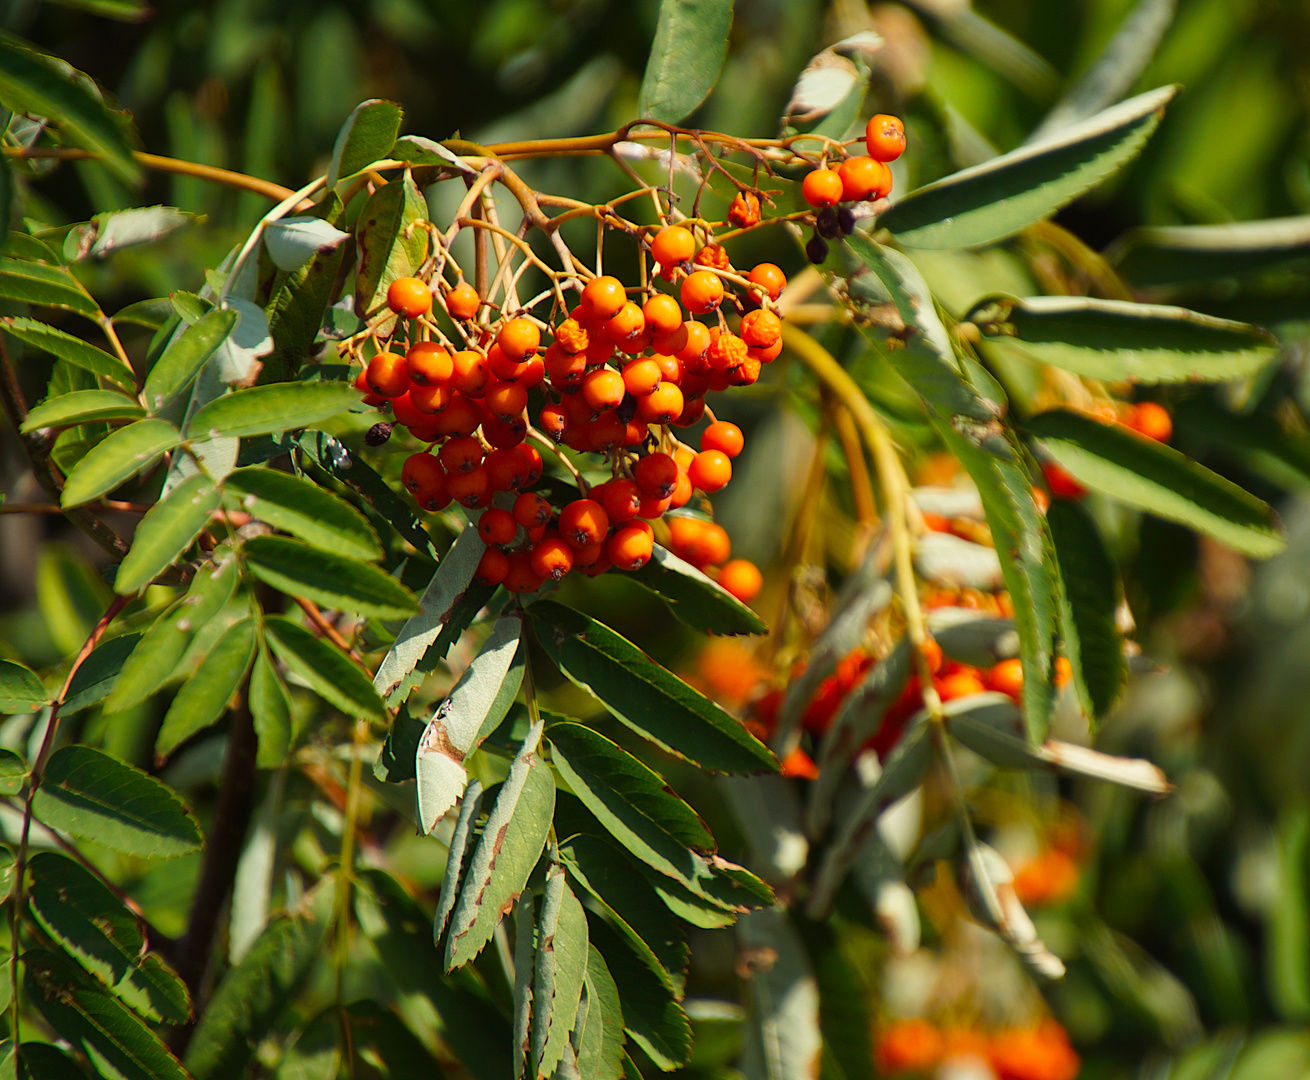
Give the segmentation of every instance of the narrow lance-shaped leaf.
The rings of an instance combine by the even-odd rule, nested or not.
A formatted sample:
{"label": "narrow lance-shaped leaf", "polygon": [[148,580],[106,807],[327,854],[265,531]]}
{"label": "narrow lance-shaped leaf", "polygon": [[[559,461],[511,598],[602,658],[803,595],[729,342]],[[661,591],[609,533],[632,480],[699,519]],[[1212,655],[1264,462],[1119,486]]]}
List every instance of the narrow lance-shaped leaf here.
{"label": "narrow lance-shaped leaf", "polygon": [[92,841],[121,853],[143,857],[172,857],[197,850],[203,842],[199,827],[177,795],[167,785],[128,764],[92,747],[74,744],[58,749],[48,762],[43,779],[34,799],[34,814],[42,823],[82,840]]}
{"label": "narrow lance-shaped leaf", "polygon": [[115,355],[70,334],[37,320],[13,316],[0,322],[0,328],[25,344],[68,362],[95,375],[103,376],[128,389],[134,389],[135,377],[131,368]]}
{"label": "narrow lance-shaped leaf", "polygon": [[87,258],[103,258],[120,249],[154,242],[172,234],[203,218],[199,215],[186,212],[170,206],[155,205],[143,207],[134,207],[96,215],[91,222],[72,231],[66,238],[64,248],[66,258],[76,261]]}
{"label": "narrow lance-shaped leaf", "polygon": [[1062,408],[1037,415],[1029,423],[1029,432],[1041,440],[1042,449],[1080,483],[1147,512],[1176,521],[1215,538],[1248,555],[1262,559],[1282,550],[1286,542],[1274,512],[1263,502],[1169,446],[1144,438],[1118,424],[1105,424]]}
{"label": "narrow lance-shaped leaf", "polygon": [[638,113],[644,118],[677,124],[697,108],[709,94],[717,80],[727,49],[733,6],[731,0],[662,0],[655,37],[639,94]]}
{"label": "narrow lance-shaped leaf", "polygon": [[366,674],[346,656],[304,628],[283,617],[270,617],[263,620],[266,640],[276,654],[293,674],[304,680],[318,695],[347,715],[363,715],[383,720],[386,713]]}
{"label": "narrow lance-shaped leaf", "polygon": [[373,684],[380,694],[387,696],[412,672],[430,646],[437,638],[455,606],[469,586],[485,547],[474,528],[466,528],[456,539],[440,563],[431,581],[419,601],[419,612],[406,621],[378,668]]}
{"label": "narrow lance-shaped leaf", "polygon": [[1037,934],[1036,928],[1019,900],[1013,884],[1012,872],[999,852],[987,845],[979,843],[970,836],[965,851],[965,864],[961,875],[966,898],[975,917],[998,933],[1033,971],[1047,978],[1061,978],[1065,971],[1064,963],[1048,950]]}
{"label": "narrow lance-shaped leaf", "polygon": [[1116,611],[1120,589],[1116,568],[1090,515],[1077,502],[1057,498],[1048,509],[1047,518],[1056,552],[1059,579],[1062,585],[1061,600],[1062,635],[1078,695],[1087,714],[1095,719],[1103,718],[1117,699],[1126,682],[1127,670],[1122,638],[1116,625]]}
{"label": "narrow lance-shaped leaf", "polygon": [[614,980],[599,951],[589,943],[584,983],[585,991],[573,1040],[578,1075],[589,1080],[619,1080],[623,1075],[623,1019],[621,1001]]}
{"label": "narrow lance-shaped leaf", "polygon": [[69,685],[61,710],[64,715],[69,715],[102,699],[108,694],[141,639],[141,635],[129,633],[115,636],[101,642],[78,669]]}
{"label": "narrow lance-shaped leaf", "polygon": [[176,428],[161,420],[148,419],[133,423],[112,433],[84,456],[67,476],[60,504],[67,508],[91,501],[110,492],[138,472],[153,464],[164,453],[179,445],[182,439]]}
{"label": "narrow lance-shaped leaf", "polygon": [[149,1027],[131,1011],[91,981],[72,961],[57,953],[42,949],[32,949],[24,954],[26,1000],[35,1005],[54,1031],[95,1060],[102,1063],[109,1074],[129,1080],[188,1080],[188,1074]]}
{"label": "narrow lance-shaped leaf", "polygon": [[550,1075],[563,1056],[573,1027],[583,988],[589,948],[587,921],[583,908],[567,884],[562,867],[555,863],[547,873],[542,908],[539,920],[535,958],[531,1055],[535,1076]]}
{"label": "narrow lance-shaped leaf", "polygon": [[406,616],[415,609],[413,597],[405,587],[381,569],[369,563],[322,550],[291,538],[275,536],[257,536],[245,542],[242,548],[243,558],[250,571],[262,581],[291,595],[303,597],[332,608],[386,618]]}
{"label": "narrow lance-shaped leaf", "polygon": [[640,569],[627,576],[660,597],[679,620],[698,630],[720,634],[758,634],[767,632],[768,627],[757,614],[700,571],[662,546],[656,544],[651,559]]}
{"label": "narrow lance-shaped leaf", "polygon": [[622,636],[577,611],[550,601],[537,601],[529,609],[536,638],[549,656],[573,682],[595,695],[620,720],[654,743],[707,769],[733,773],[777,771],[776,758],[732,717],[658,664]]}
{"label": "narrow lance-shaped leaf", "polygon": [[213,512],[219,508],[221,499],[218,489],[208,477],[198,473],[177,486],[148,510],[138,525],[128,554],[120,565],[114,581],[114,590],[122,596],[140,591],[177,559],[192,543],[208,523]]}
{"label": "narrow lance-shaped leaf", "polygon": [[475,822],[481,810],[483,788],[480,781],[472,778],[465,789],[458,819],[449,844],[446,864],[433,923],[433,943],[439,942],[443,934],[457,898],[462,877],[463,863]]}
{"label": "narrow lance-shaped leaf", "polygon": [[214,723],[226,712],[230,700],[240,687],[254,658],[257,640],[257,619],[246,618],[229,627],[206,655],[195,675],[185,682],[168,709],[155,743],[156,755],[166,756],[197,732]]}
{"label": "narrow lance-shaped leaf", "polygon": [[534,971],[533,958],[536,948],[536,899],[532,891],[524,891],[514,904],[515,945],[514,952],[513,1029],[514,1079],[520,1080],[525,1074],[531,1041]]}
{"label": "narrow lance-shaped leaf", "polygon": [[1146,384],[1182,381],[1221,381],[1250,375],[1275,358],[1278,346],[1270,335],[1248,324],[1210,317],[1184,308],[1081,297],[1033,297],[1024,299],[992,298],[980,302],[969,315],[992,345],[1016,349],[1034,360],[1103,381],[1132,381]]}
{"label": "narrow lance-shaped leaf", "polygon": [[879,225],[890,230],[899,243],[916,248],[972,247],[999,241],[1046,217],[1109,176],[1137,154],[1156,127],[1176,88],[1163,87],[1122,102],[1076,125],[994,159],[938,180],[903,197],[879,218]]}
{"label": "narrow lance-shaped leaf", "polygon": [[32,711],[49,700],[51,696],[35,673],[19,663],[0,658],[0,714],[7,714]]}
{"label": "narrow lance-shaped leaf", "polygon": [[539,721],[531,728],[502,785],[475,852],[451,920],[444,960],[447,972],[472,960],[482,949],[525,886],[543,848],[551,826],[555,800],[555,784],[550,770],[536,755],[543,727]]}
{"label": "narrow lance-shaped leaf", "polygon": [[[371,317],[384,308],[387,289],[396,278],[412,275],[427,257],[429,243],[427,231],[417,225],[427,217],[427,205],[407,169],[402,177],[375,191],[360,212],[356,228],[356,242],[361,256],[356,276],[355,311],[363,317]],[[386,334],[394,324],[396,317],[388,314],[381,323],[377,332]]]}
{"label": "narrow lance-shaped leaf", "polygon": [[53,852],[38,852],[29,862],[32,884],[29,896],[30,911],[44,931],[128,1006],[156,1020],[184,1023],[190,1018],[190,1004],[184,984],[155,955],[145,956],[145,943],[135,917],[103,883],[73,860]]}
{"label": "narrow lance-shaped leaf", "polygon": [[237,391],[217,397],[195,413],[187,423],[188,435],[197,438],[241,438],[308,427],[344,412],[359,401],[359,394],[349,383],[320,381],[270,384]]}
{"label": "narrow lance-shaped leaf", "polygon": [[28,770],[24,758],[12,751],[5,750],[0,752],[0,795],[13,795],[21,791],[28,774]]}
{"label": "narrow lance-shaped leaf", "polygon": [[363,514],[343,499],[305,478],[266,467],[253,467],[235,470],[224,479],[224,490],[239,498],[241,507],[254,517],[324,550],[349,557],[371,560],[381,558],[383,553],[376,533]]}
{"label": "narrow lance-shaped leaf", "polygon": [[276,769],[284,764],[291,749],[294,735],[289,694],[265,646],[260,644],[251,672],[248,701],[258,742],[256,766],[261,769]]}
{"label": "narrow lance-shaped leaf", "polygon": [[403,110],[396,103],[380,99],[371,99],[363,102],[354,109],[340,130],[333,151],[326,182],[327,189],[335,187],[341,180],[354,175],[374,162],[387,157],[396,140],[403,118]]}
{"label": "narrow lance-shaped leaf", "polygon": [[803,944],[784,911],[773,909],[746,914],[737,924],[737,934],[742,952],[751,955],[767,953],[774,961],[754,967],[749,980],[750,1010],[742,1061],[746,1074],[774,1080],[818,1075],[823,1042],[819,1022],[819,990]]}
{"label": "narrow lance-shaped leaf", "polygon": [[124,419],[134,420],[145,416],[144,411],[136,401],[114,391],[100,389],[76,391],[49,398],[31,409],[21,425],[21,432],[26,433],[48,427],[69,426],[75,424]]}
{"label": "narrow lance-shaped leaf", "polygon": [[[98,317],[101,312],[96,302],[70,272],[62,267],[11,258],[2,258],[0,262],[0,298],[35,305],[65,309],[93,318]],[[34,334],[41,333],[44,340],[51,342],[62,341],[63,335],[51,327],[47,333],[37,329],[43,325],[34,320],[15,320],[21,328],[33,323],[28,329]],[[89,353],[82,353],[83,363],[104,363],[98,358],[92,359]]]}
{"label": "narrow lance-shaped leaf", "polygon": [[268,224],[264,232],[264,243],[274,263],[282,271],[293,272],[299,269],[316,255],[333,251],[349,238],[349,234],[340,230],[321,218],[310,216],[284,217]]}
{"label": "narrow lance-shaped leaf", "polygon": [[515,615],[498,620],[482,648],[446,698],[437,707],[420,740],[416,756],[417,792],[421,828],[428,834],[463,792],[468,775],[463,763],[485,735],[503,719],[516,696],[523,677],[525,658],[521,646],[522,620]]}
{"label": "narrow lance-shaped leaf", "polygon": [[154,365],[146,379],[142,392],[147,407],[153,414],[162,411],[189,386],[221,343],[228,337],[237,321],[237,312],[229,309],[214,309],[205,314],[174,338]]}
{"label": "narrow lance-shaped leaf", "polygon": [[1194,282],[1253,275],[1310,254],[1310,215],[1211,225],[1139,228],[1130,230],[1109,248],[1106,255],[1126,280],[1143,287],[1188,284]]}

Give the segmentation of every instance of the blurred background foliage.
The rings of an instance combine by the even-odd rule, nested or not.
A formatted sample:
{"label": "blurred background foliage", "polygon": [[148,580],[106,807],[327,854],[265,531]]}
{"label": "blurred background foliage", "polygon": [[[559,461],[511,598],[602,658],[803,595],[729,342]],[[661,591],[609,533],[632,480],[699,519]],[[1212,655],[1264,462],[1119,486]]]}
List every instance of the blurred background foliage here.
{"label": "blurred background foliage", "polygon": [[[1147,757],[1166,769],[1178,791],[1159,803],[1084,784],[1035,785],[1038,834],[1063,814],[1081,821],[1090,837],[1074,899],[1038,913],[1042,937],[1070,962],[1067,979],[1042,991],[1084,1059],[1083,1076],[1295,1077],[1310,1068],[1310,800],[1310,507],[1306,474],[1273,480],[1258,464],[1187,449],[1280,505],[1291,540],[1287,553],[1253,571],[1238,557],[1175,526],[1094,503],[1121,562],[1145,657],[1126,699],[1099,738],[1103,749]],[[872,109],[906,116],[911,150],[897,166],[898,192],[1020,144],[1135,10],[1169,22],[1156,55],[1130,91],[1177,81],[1183,88],[1145,152],[1127,170],[1059,215],[1059,221],[1098,250],[1137,227],[1203,224],[1310,213],[1310,6],[1302,0],[1183,0],[1173,3],[919,0],[906,6],[842,0],[738,0],[728,59],[715,92],[689,123],[749,137],[774,135],[798,74],[820,49],[859,30],[876,29],[888,44],[874,59]],[[322,171],[341,121],[362,98],[400,101],[410,133],[491,141],[602,132],[632,119],[657,16],[656,0],[231,0],[161,3],[134,22],[101,18],[96,0],[74,7],[4,0],[0,25],[81,68],[132,115],[145,150],[246,172],[293,187]],[[76,163],[27,186],[27,216],[53,227],[111,210],[158,201],[207,216],[207,223],[89,268],[106,309],[197,285],[268,204],[195,179],[152,174],[143,194],[126,189],[97,163]],[[75,650],[107,602],[96,554],[56,518],[0,517],[0,649],[39,666]],[[781,365],[751,393],[734,395],[723,411],[749,429],[748,453],[718,508],[739,552],[770,565],[787,542],[812,452],[815,411],[799,376]],[[991,1008],[1002,1023],[1032,986],[1005,992],[993,949],[974,943],[945,971],[931,950],[892,959],[863,912],[844,921],[840,956],[819,978],[848,978],[866,1018],[912,1012],[951,985],[961,1021]],[[1259,277],[1142,294],[1261,323],[1279,331],[1287,359],[1279,375],[1304,405],[1310,298],[1304,264],[1293,263]],[[958,314],[983,292],[1042,271],[1019,239],[983,254],[920,261],[943,303]],[[830,453],[829,484],[804,509],[817,517],[803,552],[816,598],[849,567],[850,512],[841,454]],[[605,161],[571,158],[524,167],[535,185],[597,203],[625,189],[626,179]],[[696,931],[688,998],[739,997],[731,931]],[[623,582],[592,589],[592,613],[618,627],[669,627],[662,660],[691,642]],[[143,880],[133,894],[165,933],[179,929],[188,889],[185,859]],[[834,329],[823,341],[858,370],[875,403],[892,417],[907,404],[896,380]],[[713,1076],[735,1049],[711,1003],[690,1010],[703,1038],[691,1071]],[[391,862],[421,885],[441,879],[400,821]],[[677,776],[729,846],[733,828],[713,793]],[[777,235],[749,256],[774,258],[790,275],[804,264],[799,248]],[[123,745],[140,726],[119,723],[101,736],[112,751],[139,762],[149,744]],[[190,757],[173,764],[170,782],[214,774],[218,762]],[[20,456],[6,443],[4,485],[10,499],[22,497]],[[773,580],[758,606],[771,615],[781,586]],[[809,946],[820,956],[827,929],[815,925]],[[30,398],[42,396],[44,375],[31,373]],[[949,902],[929,889],[924,906]]]}

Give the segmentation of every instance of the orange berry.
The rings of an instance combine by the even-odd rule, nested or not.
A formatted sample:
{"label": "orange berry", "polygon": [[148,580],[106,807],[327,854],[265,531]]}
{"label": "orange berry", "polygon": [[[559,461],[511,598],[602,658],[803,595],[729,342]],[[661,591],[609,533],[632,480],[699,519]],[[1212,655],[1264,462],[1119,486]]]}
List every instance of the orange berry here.
{"label": "orange berry", "polygon": [[521,415],[505,419],[489,414],[483,418],[481,426],[483,438],[493,449],[502,450],[511,448],[522,442],[526,436],[527,423],[525,418]]}
{"label": "orange berry", "polygon": [[724,289],[722,281],[718,275],[706,270],[692,272],[683,281],[680,288],[681,304],[692,314],[706,314],[716,309],[723,299]]}
{"label": "orange berry", "polygon": [[730,265],[730,260],[725,248],[721,245],[710,243],[701,248],[695,256],[694,260],[696,264],[705,266],[714,269],[728,269]]}
{"label": "orange berry", "polygon": [[623,368],[622,376],[626,391],[636,397],[642,397],[650,393],[661,384],[662,373],[660,367],[655,361],[649,358],[640,358],[629,361]]}
{"label": "orange berry", "polygon": [[479,465],[470,471],[447,475],[447,490],[450,496],[468,509],[478,509],[488,505],[491,497],[491,491],[486,469]]}
{"label": "orange berry", "polygon": [[1072,680],[1073,674],[1071,663],[1066,657],[1057,657],[1054,666],[1053,680],[1056,687],[1061,689],[1065,686]]}
{"label": "orange berry", "polygon": [[526,529],[531,529],[545,526],[551,519],[553,511],[549,503],[539,495],[529,492],[525,492],[518,497],[513,505],[512,513],[517,523]]}
{"label": "orange berry", "polygon": [[821,208],[834,206],[843,199],[843,184],[837,171],[826,168],[819,168],[812,171],[805,176],[802,183],[802,196],[812,207]]}
{"label": "orange berry", "polygon": [[492,416],[503,418],[509,418],[521,416],[527,404],[528,397],[526,389],[519,382],[496,382],[487,387],[484,397],[485,406]]}
{"label": "orange berry", "polygon": [[695,238],[688,229],[675,225],[670,225],[660,229],[651,242],[652,255],[656,262],[665,267],[675,266],[692,258],[696,247]]}
{"label": "orange berry", "polygon": [[528,364],[524,361],[513,359],[507,355],[498,343],[493,343],[490,347],[487,354],[487,365],[492,377],[506,382],[517,381],[527,372]]}
{"label": "orange berry", "polygon": [[453,360],[450,351],[436,342],[418,342],[411,346],[405,356],[406,370],[411,381],[418,386],[424,386],[445,383],[453,373]]}
{"label": "orange berry", "polygon": [[617,525],[630,520],[638,515],[642,498],[640,489],[635,482],[621,476],[591,491],[594,496],[598,496],[610,522]]}
{"label": "orange berry", "polygon": [[544,582],[544,577],[537,572],[533,565],[532,552],[527,550],[511,552],[508,556],[508,569],[503,584],[509,592],[518,594],[532,592],[538,589]]}
{"label": "orange berry", "polygon": [[469,396],[480,396],[490,377],[490,371],[486,357],[474,350],[462,350],[453,354],[451,385],[462,394]]}
{"label": "orange berry", "polygon": [[1021,697],[1023,682],[1022,662],[1018,659],[1007,659],[999,662],[988,671],[986,681],[989,689],[1006,694],[1017,701]]}
{"label": "orange berry", "polygon": [[765,290],[770,299],[777,300],[786,285],[786,278],[780,268],[771,263],[762,263],[755,266],[747,276],[749,281]]}
{"label": "orange berry", "polygon": [[714,371],[727,372],[739,367],[748,359],[746,343],[739,337],[726,331],[714,336],[706,356],[710,366]]}
{"label": "orange berry", "polygon": [[695,487],[708,493],[720,490],[730,481],[732,472],[730,458],[720,450],[707,450],[695,455],[688,469],[689,478]]}
{"label": "orange berry", "polygon": [[473,318],[476,314],[481,302],[476,290],[468,282],[461,282],[449,291],[446,295],[446,308],[451,317],[455,319],[466,320]]}
{"label": "orange berry", "polygon": [[1042,465],[1047,484],[1053,496],[1059,498],[1079,499],[1086,494],[1087,489],[1057,464],[1053,462],[1047,462]]}
{"label": "orange berry", "polygon": [[738,192],[729,208],[728,215],[729,222],[739,229],[748,228],[759,223],[761,214],[759,199],[751,192]]}
{"label": "orange berry", "polygon": [[569,354],[552,346],[547,352],[543,362],[546,370],[550,374],[552,386],[564,391],[580,386],[587,370],[587,362],[585,354]]}
{"label": "orange berry", "polygon": [[1049,847],[1014,873],[1013,884],[1016,895],[1022,904],[1034,906],[1061,902],[1068,899],[1076,892],[1080,873],[1078,865],[1066,852]]}
{"label": "orange berry", "polygon": [[616,408],[622,401],[626,391],[623,377],[617,372],[609,368],[600,368],[589,373],[583,380],[581,388],[581,396],[591,408],[598,412]]}
{"label": "orange berry", "polygon": [[504,324],[497,337],[497,342],[507,359],[518,363],[535,354],[540,345],[541,333],[536,324],[527,318],[519,317],[510,320]]}
{"label": "orange berry", "polygon": [[590,343],[590,332],[574,318],[568,318],[555,328],[554,333],[555,342],[567,353],[574,354],[585,351]]}
{"label": "orange berry", "polygon": [[944,1047],[941,1033],[927,1020],[915,1018],[890,1022],[880,1032],[874,1051],[874,1059],[880,1073],[889,1076],[908,1072],[917,1073],[925,1072],[941,1060]]}
{"label": "orange berry", "polygon": [[1034,485],[1030,490],[1035,504],[1039,512],[1044,515],[1049,508],[1050,502],[1050,497],[1045,490]]}
{"label": "orange berry", "polygon": [[666,335],[675,331],[682,325],[683,319],[682,310],[676,298],[664,293],[656,293],[649,298],[642,308],[646,328],[655,335]]}
{"label": "orange berry", "polygon": [[688,369],[688,365],[694,365],[703,359],[709,348],[712,340],[708,327],[702,323],[691,320],[684,323],[685,340],[682,346],[673,352],[677,359]]}
{"label": "orange berry", "polygon": [[380,352],[371,359],[367,367],[365,376],[367,384],[372,392],[383,398],[392,399],[397,398],[407,392],[410,386],[410,381],[404,356],[389,352]]}
{"label": "orange berry", "polygon": [[387,303],[392,312],[408,318],[417,318],[427,313],[432,307],[432,294],[427,284],[418,278],[410,277],[401,277],[393,281],[387,289]]}
{"label": "orange berry", "polygon": [[464,473],[471,472],[482,464],[484,455],[481,444],[475,437],[468,436],[449,439],[438,454],[443,467],[447,473]]}
{"label": "orange berry", "polygon": [[879,114],[870,118],[866,126],[865,138],[867,151],[870,156],[879,162],[889,162],[899,157],[906,147],[906,138],[903,124],[900,118],[885,114]]}
{"label": "orange berry", "polygon": [[581,498],[567,504],[560,512],[559,521],[560,534],[567,543],[574,548],[583,548],[599,543],[605,538],[610,526],[609,516],[603,505],[594,499]]}
{"label": "orange berry", "polygon": [[412,493],[417,494],[425,487],[430,487],[438,483],[444,485],[445,473],[436,457],[426,452],[419,452],[409,456],[402,466],[401,477],[402,485]]}
{"label": "orange berry", "polygon": [[849,158],[842,162],[837,171],[843,186],[843,201],[857,202],[881,198],[889,194],[892,186],[892,178],[890,170],[886,164],[869,156],[863,155]]}
{"label": "orange berry", "polygon": [[672,383],[662,384],[648,394],[639,398],[637,402],[638,415],[648,423],[668,424],[678,420],[684,407],[684,398],[681,389]]}
{"label": "orange berry", "polygon": [[605,322],[603,326],[604,332],[619,346],[630,343],[644,333],[645,321],[642,308],[632,301],[626,301],[615,315]]}
{"label": "orange berry", "polygon": [[921,651],[924,657],[928,671],[934,674],[941,670],[944,660],[943,653],[939,644],[932,638],[927,638],[924,642]]}
{"label": "orange berry", "polygon": [[940,699],[944,702],[971,695],[984,692],[986,688],[978,675],[968,670],[962,670],[946,676],[934,679],[934,684]]}
{"label": "orange berry", "polygon": [[740,328],[740,338],[750,347],[767,349],[780,340],[782,329],[781,319],[774,313],[763,308],[748,312],[743,318]]}
{"label": "orange berry", "polygon": [[605,546],[605,555],[613,565],[622,570],[629,571],[640,569],[650,559],[653,549],[653,531],[645,521],[633,520],[619,527],[610,537]]}
{"label": "orange berry", "polygon": [[694,487],[685,471],[680,470],[673,492],[670,497],[670,508],[678,509],[686,505],[694,495]]}
{"label": "orange berry", "polygon": [[543,407],[539,415],[538,425],[541,431],[556,442],[560,442],[567,427],[567,417],[561,405],[550,403]]}
{"label": "orange berry", "polygon": [[572,569],[574,558],[573,549],[560,536],[547,534],[531,548],[531,562],[534,572],[544,579],[559,580]]}
{"label": "orange berry", "polygon": [[495,547],[490,547],[484,552],[474,573],[474,579],[482,584],[493,587],[502,583],[505,579],[509,570],[509,555]]}
{"label": "orange berry", "polygon": [[477,527],[479,535],[487,546],[501,546],[512,542],[517,532],[518,524],[510,512],[499,507],[489,507],[480,517]]}
{"label": "orange berry", "polygon": [[762,574],[756,566],[748,560],[736,559],[726,563],[719,572],[718,584],[742,603],[749,604],[758,594],[763,584]]}
{"label": "orange berry", "polygon": [[716,421],[708,426],[703,433],[701,439],[702,450],[717,450],[734,459],[744,448],[744,436],[738,426],[726,421]]}
{"label": "orange berry", "polygon": [[[421,413],[430,414],[439,413],[447,407],[455,396],[455,392],[449,384],[434,384],[432,385],[413,385],[406,396],[413,407]],[[393,412],[396,403],[402,399],[397,399],[393,404]]]}
{"label": "orange berry", "polygon": [[434,424],[441,435],[449,436],[469,436],[476,430],[482,419],[482,410],[471,399],[457,394],[451,400],[447,406],[434,417]]}
{"label": "orange berry", "polygon": [[1154,402],[1145,401],[1133,405],[1125,422],[1128,427],[1149,439],[1162,442],[1168,442],[1172,433],[1172,423],[1170,415],[1163,407]]}
{"label": "orange berry", "polygon": [[622,282],[616,277],[605,275],[593,279],[583,288],[581,307],[588,317],[598,322],[605,322],[614,316],[627,301],[626,293]]}
{"label": "orange berry", "polygon": [[772,345],[766,348],[758,348],[752,347],[748,348],[748,359],[760,364],[772,362],[780,355],[783,347],[783,340],[780,336]]}
{"label": "orange berry", "polygon": [[633,468],[633,479],[644,497],[660,499],[670,497],[677,482],[678,465],[670,455],[662,452],[656,452],[647,455],[639,460]]}
{"label": "orange berry", "polygon": [[819,775],[819,770],[816,764],[805,751],[798,746],[793,750],[781,761],[780,774],[787,777],[815,780]]}

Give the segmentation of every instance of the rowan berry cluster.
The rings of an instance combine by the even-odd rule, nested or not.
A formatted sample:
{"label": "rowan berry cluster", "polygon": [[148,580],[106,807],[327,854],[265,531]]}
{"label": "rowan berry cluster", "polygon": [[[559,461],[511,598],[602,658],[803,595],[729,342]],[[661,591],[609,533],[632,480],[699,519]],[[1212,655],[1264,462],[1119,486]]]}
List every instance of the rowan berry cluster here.
{"label": "rowan berry cluster", "polygon": [[[1071,1046],[1065,1029],[1053,1019],[1046,1018],[1031,1026],[988,1031],[964,1026],[939,1027],[923,1017],[886,1022],[878,1033],[874,1055],[880,1076],[925,1075],[956,1061],[971,1076],[992,1077],[996,1080],[1074,1080],[1080,1069],[1080,1058]],[[956,1071],[943,1069],[943,1074],[956,1075]]]}
{"label": "rowan berry cluster", "polygon": [[[752,384],[782,349],[782,323],[774,305],[787,281],[778,266],[762,262],[744,275],[734,270],[726,251],[700,224],[666,224],[649,229],[644,239],[660,272],[636,289],[607,274],[587,280],[576,305],[566,311],[558,299],[553,325],[526,311],[502,312],[495,322],[472,286],[401,277],[387,291],[390,311],[412,321],[407,348],[379,347],[355,382],[369,404],[388,406],[395,421],[430,448],[406,459],[401,480],[423,510],[439,511],[454,501],[482,513],[477,529],[488,547],[477,571],[478,580],[522,594],[577,569],[594,576],[609,568],[636,570],[650,559],[657,538],[746,603],[763,584],[758,569],[743,560],[728,561],[730,546],[721,526],[682,515],[660,524],[662,516],[726,485],[744,442],[739,427],[713,418],[705,403],[705,393]],[[532,442],[559,455],[576,478],[582,496],[558,508],[532,490],[544,473],[541,452]],[[611,479],[589,486],[559,448],[604,457]],[[729,220],[742,227],[759,222],[759,196],[743,190],[730,208]],[[434,299],[459,325],[466,348],[454,347],[431,314]],[[675,434],[709,416],[697,451]],[[677,294],[656,288],[655,277],[675,285]],[[492,506],[498,492],[517,496],[500,506]]]}
{"label": "rowan berry cluster", "polygon": [[816,231],[806,247],[807,255],[813,263],[822,263],[827,257],[827,240],[841,234],[849,234],[854,226],[854,216],[839,204],[867,202],[887,197],[892,190],[893,178],[888,163],[899,157],[905,149],[906,140],[903,122],[895,116],[878,113],[867,122],[864,140],[867,153],[846,157],[834,167],[824,164],[806,174],[802,182],[802,195],[808,204],[816,209],[815,223]]}

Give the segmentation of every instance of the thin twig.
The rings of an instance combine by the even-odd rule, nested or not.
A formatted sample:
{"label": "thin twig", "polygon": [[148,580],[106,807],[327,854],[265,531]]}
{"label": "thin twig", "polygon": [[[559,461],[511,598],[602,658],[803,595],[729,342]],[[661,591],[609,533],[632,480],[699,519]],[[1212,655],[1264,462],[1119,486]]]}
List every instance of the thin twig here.
{"label": "thin twig", "polygon": [[303,597],[296,596],[292,598],[310,620],[323,634],[326,638],[372,678],[374,673],[370,671],[360,656],[313,602]]}

